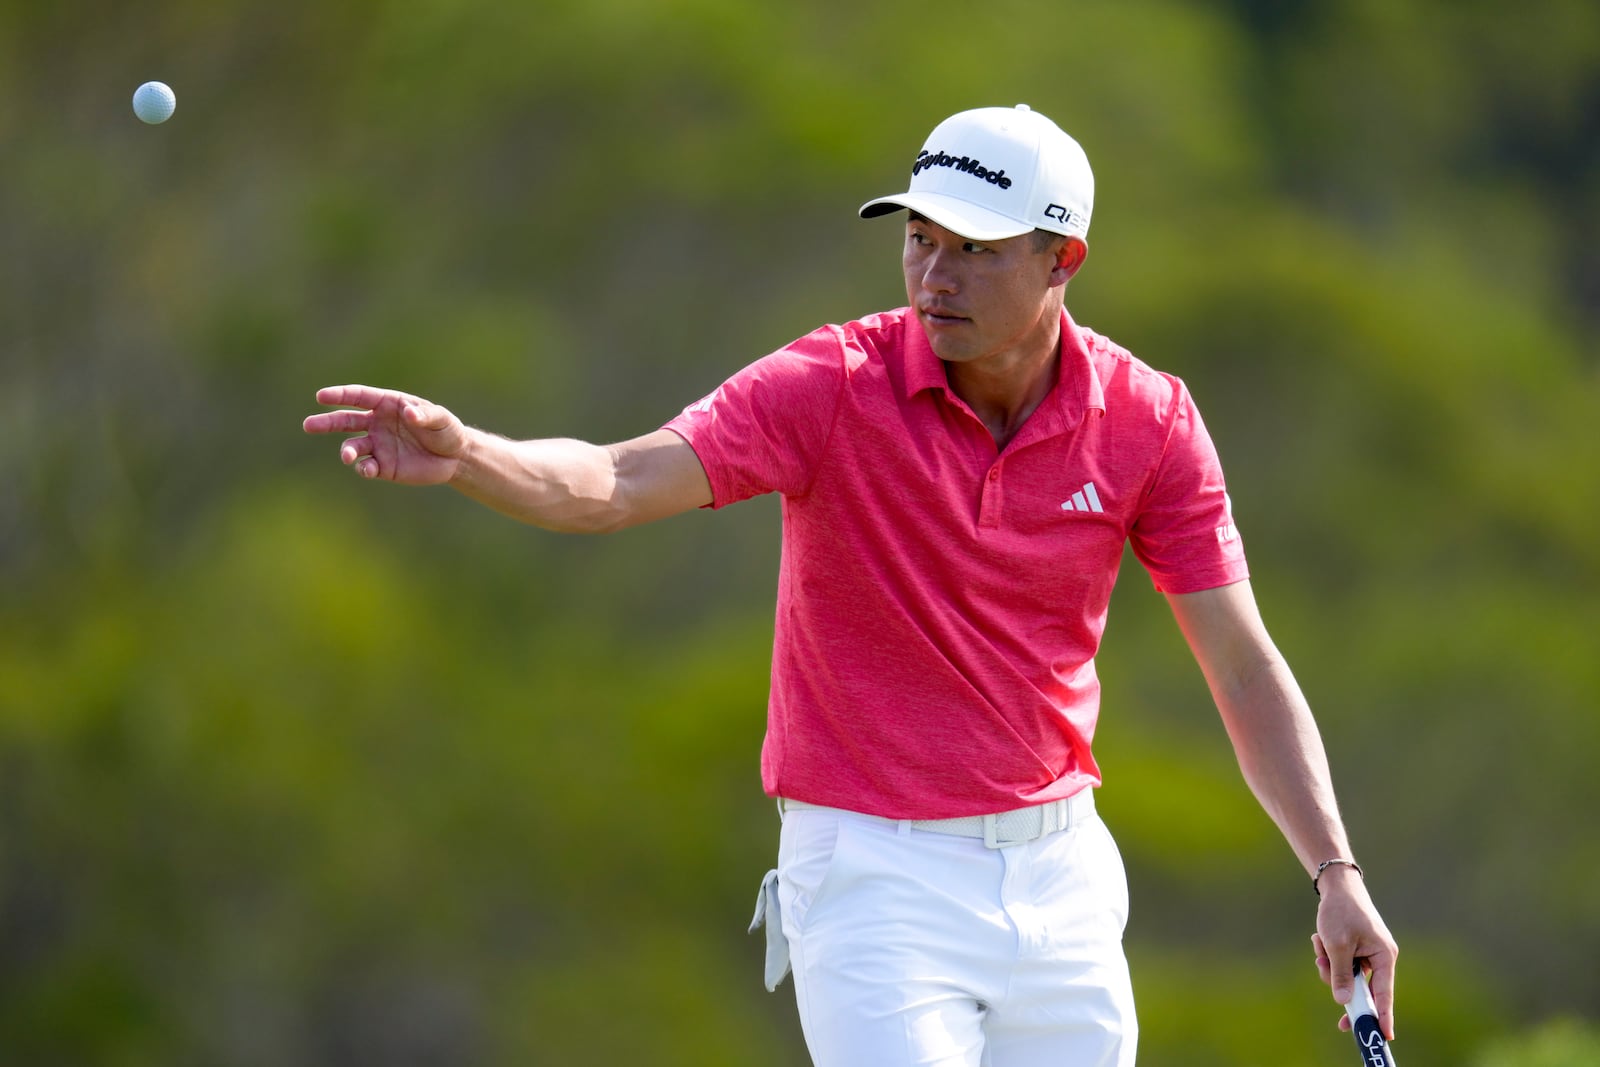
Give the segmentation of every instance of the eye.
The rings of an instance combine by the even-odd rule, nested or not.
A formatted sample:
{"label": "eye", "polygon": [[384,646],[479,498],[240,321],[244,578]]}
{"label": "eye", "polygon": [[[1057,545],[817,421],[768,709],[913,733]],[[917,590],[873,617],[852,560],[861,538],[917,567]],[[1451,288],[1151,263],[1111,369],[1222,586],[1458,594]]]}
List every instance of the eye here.
{"label": "eye", "polygon": [[986,245],[970,241],[963,244],[963,251],[970,253],[982,253],[990,251],[990,248]]}

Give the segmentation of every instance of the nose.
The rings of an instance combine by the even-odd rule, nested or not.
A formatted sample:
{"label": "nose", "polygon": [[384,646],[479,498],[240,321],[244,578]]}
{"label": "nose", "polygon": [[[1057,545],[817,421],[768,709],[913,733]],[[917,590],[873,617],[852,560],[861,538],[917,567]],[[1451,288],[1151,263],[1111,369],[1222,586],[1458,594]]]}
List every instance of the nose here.
{"label": "nose", "polygon": [[924,290],[931,293],[956,293],[959,287],[958,279],[953,268],[953,258],[948,250],[937,249],[929,251],[922,268],[921,284]]}

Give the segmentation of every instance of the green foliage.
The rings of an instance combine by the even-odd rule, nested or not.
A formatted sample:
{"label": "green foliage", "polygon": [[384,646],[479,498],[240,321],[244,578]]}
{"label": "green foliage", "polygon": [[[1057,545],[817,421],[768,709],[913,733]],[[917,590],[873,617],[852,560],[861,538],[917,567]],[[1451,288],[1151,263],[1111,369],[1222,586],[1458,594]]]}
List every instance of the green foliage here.
{"label": "green foliage", "polygon": [[[1190,382],[1221,450],[1267,621],[1319,711],[1346,815],[1376,896],[1402,943],[1399,1056],[1409,1061],[1535,1067],[1595,1062],[1600,849],[1588,825],[1600,717],[1597,370],[1600,9],[1583,0],[1326,2],[741,4],[729,0],[280,4],[47,5],[0,1],[0,235],[0,1015],[6,1062],[121,1064],[804,1063],[789,992],[760,989],[760,945],[742,931],[776,828],[757,781],[778,526],[771,500],[588,542],[523,530],[448,494],[361,484],[297,429],[317,385],[367,379],[431,396],[504,433],[618,439],[658,425],[742,363],[813,327],[901,302],[894,226],[856,221],[855,206],[897,184],[927,128],[956,108],[1029,101],[1085,144],[1099,180],[1091,259],[1068,297],[1075,315]],[[1237,1063],[1241,1017],[1264,1063],[1325,1063],[1350,1054],[1307,948],[1313,901],[1286,848],[1244,787],[1183,643],[1130,558],[1105,639],[1102,806],[1128,861],[1134,901],[1129,933],[1148,1064]],[[177,89],[174,120],[145,128],[128,108],[133,87],[153,77]]]}
{"label": "green foliage", "polygon": [[[1130,949],[1136,996],[1141,1002],[1140,1062],[1217,1067],[1243,1062],[1308,1067],[1355,1060],[1351,1037],[1337,1028],[1344,1012],[1314,975],[1308,938],[1295,947],[1304,947],[1304,963],[1293,959],[1280,947],[1261,955],[1231,951],[1202,956],[1169,946]],[[1404,996],[1397,1010],[1395,1057],[1399,1062],[1467,1063],[1493,1032],[1494,1018],[1484,997],[1463,975],[1451,953],[1429,945],[1412,945],[1402,966]]]}
{"label": "green foliage", "polygon": [[1522,1035],[1496,1041],[1473,1061],[1475,1067],[1585,1067],[1600,1061],[1600,1032],[1595,1026],[1573,1019],[1559,1019],[1544,1024]]}

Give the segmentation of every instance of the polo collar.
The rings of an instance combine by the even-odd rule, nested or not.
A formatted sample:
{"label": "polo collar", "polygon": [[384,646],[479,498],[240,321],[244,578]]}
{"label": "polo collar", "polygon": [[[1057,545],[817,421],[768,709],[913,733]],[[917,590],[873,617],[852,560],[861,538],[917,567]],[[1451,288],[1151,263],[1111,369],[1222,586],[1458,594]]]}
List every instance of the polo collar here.
{"label": "polo collar", "polygon": [[[1051,433],[1075,427],[1089,410],[1106,411],[1103,388],[1083,332],[1063,307],[1061,330],[1061,358],[1058,363],[1056,384],[1029,419],[1028,424],[1039,423],[1035,432]],[[907,399],[925,390],[941,390],[952,400],[960,400],[949,387],[944,364],[933,351],[924,331],[913,310],[908,309],[905,318],[905,355],[904,390]]]}

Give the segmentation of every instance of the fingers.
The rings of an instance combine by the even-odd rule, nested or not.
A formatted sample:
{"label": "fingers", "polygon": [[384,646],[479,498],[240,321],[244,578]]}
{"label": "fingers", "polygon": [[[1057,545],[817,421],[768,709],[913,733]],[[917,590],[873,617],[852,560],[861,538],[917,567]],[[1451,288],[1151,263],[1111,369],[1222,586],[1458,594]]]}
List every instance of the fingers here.
{"label": "fingers", "polygon": [[[341,446],[340,453],[341,461],[348,466],[358,464],[361,459],[374,456],[375,446],[373,440],[369,437],[357,437],[346,440]],[[356,470],[361,471],[359,465]]]}
{"label": "fingers", "polygon": [[347,466],[351,466],[358,475],[366,480],[379,477],[382,472],[381,465],[375,454],[374,442],[368,437],[350,438],[341,445],[340,456],[342,462]]}
{"label": "fingers", "polygon": [[[1326,984],[1331,984],[1330,961],[1320,934],[1314,933],[1311,938],[1314,954],[1315,963],[1322,981]],[[1338,1018],[1338,1028],[1344,1031],[1349,1031],[1353,1026],[1346,1015],[1341,1013]]]}
{"label": "fingers", "polygon": [[[400,396],[386,391],[358,385],[319,388],[316,397],[317,402],[329,406],[345,406],[347,410],[319,413],[303,419],[303,430],[307,433],[360,433],[368,431],[372,424],[372,411],[385,396]],[[353,407],[364,410],[348,410]]]}
{"label": "fingers", "polygon": [[[1353,994],[1355,968],[1359,964],[1368,977],[1368,983],[1374,1005],[1377,1009],[1380,1028],[1387,1039],[1394,1040],[1394,980],[1397,951],[1392,945],[1383,945],[1370,950],[1363,948],[1348,951],[1348,964],[1337,963],[1339,956],[1330,953],[1320,933],[1311,936],[1317,969],[1322,980],[1331,986],[1335,1001],[1346,1005]],[[1341,1014],[1338,1028],[1347,1031],[1352,1028],[1349,1018]]]}
{"label": "fingers", "polygon": [[317,402],[332,406],[343,406],[344,410],[314,414],[303,420],[303,430],[308,433],[367,433],[374,424],[374,413],[381,407],[390,412],[398,411],[400,417],[407,426],[415,429],[434,430],[446,428],[453,418],[448,409],[409,394],[357,385],[325,387],[316,393]]}
{"label": "fingers", "polygon": [[340,406],[370,409],[377,407],[386,400],[399,403],[414,402],[419,398],[401,392],[362,385],[352,384],[327,387],[318,390],[316,397],[318,403],[330,406]]}
{"label": "fingers", "polygon": [[414,398],[410,398],[401,412],[402,419],[412,428],[424,430],[435,430],[442,429],[449,425],[452,417],[448,409],[430,402]]}
{"label": "fingers", "polygon": [[365,479],[379,478],[411,484],[435,484],[449,479],[467,442],[465,427],[448,409],[410,394],[358,385],[325,387],[316,393],[319,403],[348,406],[342,409],[314,414],[303,419],[303,428],[308,434],[351,434],[340,446],[340,460]]}
{"label": "fingers", "polygon": [[1370,967],[1369,985],[1373,1000],[1378,1012],[1380,1028],[1387,1039],[1394,1040],[1394,984],[1396,953],[1389,951],[1376,953],[1366,957]]}
{"label": "fingers", "polygon": [[371,411],[345,410],[315,414],[307,417],[303,422],[303,430],[308,433],[356,433],[368,431],[371,424]]}
{"label": "fingers", "polygon": [[1319,935],[1315,935],[1318,952],[1317,963],[1320,977],[1330,985],[1334,1001],[1342,1005],[1349,1003],[1353,990],[1353,978],[1354,958],[1348,948],[1331,948]]}
{"label": "fingers", "polygon": [[[372,410],[345,410],[314,414],[303,420],[303,432],[314,434],[331,433],[364,434],[371,430],[373,423]],[[374,442],[370,436],[358,436],[345,440],[340,447],[340,462],[352,467],[360,477],[370,479],[380,476],[380,465],[374,454]],[[317,395],[319,402],[332,404],[354,402],[362,398],[371,400],[376,390],[349,386],[320,389]]]}

